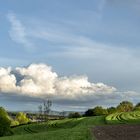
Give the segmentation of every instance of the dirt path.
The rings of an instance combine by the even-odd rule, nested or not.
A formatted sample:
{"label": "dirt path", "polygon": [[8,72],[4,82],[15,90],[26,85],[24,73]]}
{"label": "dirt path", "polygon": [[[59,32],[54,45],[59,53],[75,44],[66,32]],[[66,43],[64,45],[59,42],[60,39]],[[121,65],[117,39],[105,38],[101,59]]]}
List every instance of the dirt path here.
{"label": "dirt path", "polygon": [[96,139],[97,140],[140,140],[140,125],[108,125],[104,126],[97,126],[93,128],[93,133]]}

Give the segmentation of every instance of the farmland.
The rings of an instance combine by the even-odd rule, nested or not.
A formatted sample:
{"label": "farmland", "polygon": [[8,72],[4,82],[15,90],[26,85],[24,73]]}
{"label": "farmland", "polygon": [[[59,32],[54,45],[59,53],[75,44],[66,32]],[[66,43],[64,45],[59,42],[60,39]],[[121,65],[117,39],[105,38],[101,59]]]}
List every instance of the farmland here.
{"label": "farmland", "polygon": [[105,119],[108,124],[119,124],[123,123],[121,124],[135,123],[140,123],[140,111],[133,111],[129,112],[126,112],[116,113],[108,115]]}
{"label": "farmland", "polygon": [[[11,136],[5,136],[0,138],[0,140],[29,140],[60,140],[58,139],[65,140],[94,140],[97,138],[103,140],[107,138],[109,139],[110,138],[115,136],[116,140],[123,138],[125,139],[127,135],[128,138],[134,138],[135,135],[139,137],[139,127],[138,123],[140,123],[140,111],[133,111],[129,112],[120,112],[111,114],[105,117],[105,116],[82,117],[80,118],[68,118],[60,120],[55,120],[47,122],[28,124],[27,125],[23,125],[12,128],[13,135]],[[127,131],[121,131],[122,129]]]}
{"label": "farmland", "polygon": [[[76,113],[72,113],[67,117],[61,117],[57,120],[49,120],[38,122],[34,122],[26,116],[26,114],[22,112],[17,113],[15,118],[11,118],[3,108],[1,108],[1,115],[3,118],[3,122],[1,119],[1,123],[3,127],[1,127],[1,134],[3,134],[2,133],[4,129],[5,134],[0,136],[4,136],[0,138],[0,140],[55,140],[96,140],[96,139],[100,140],[104,140],[112,138],[115,140],[128,139],[133,140],[134,135],[136,140],[139,136],[140,137],[139,133],[140,127],[138,124],[140,123],[140,110],[139,105],[138,103],[135,107],[131,102],[126,101],[122,101],[117,107],[104,108],[100,106],[98,106],[92,109],[88,109],[83,116],[75,112]],[[4,128],[7,123],[7,129]]]}
{"label": "farmland", "polygon": [[100,125],[104,124],[104,117],[102,116],[100,117],[85,117],[77,119],[68,119],[60,120],[50,121],[48,125],[45,123],[32,124],[20,126],[13,128],[12,130],[14,134],[13,136],[1,137],[0,140],[39,140],[60,140],[58,139],[65,140],[91,140],[92,138],[91,132],[90,131],[92,126]]}
{"label": "farmland", "polygon": [[105,116],[105,121],[107,124],[108,125],[99,126],[95,126],[93,129],[93,133],[96,138],[96,139],[101,140],[138,140],[140,137],[140,132],[139,134],[140,127],[139,122],[140,124],[140,111],[132,111],[130,112],[120,112],[111,114],[106,117]]}

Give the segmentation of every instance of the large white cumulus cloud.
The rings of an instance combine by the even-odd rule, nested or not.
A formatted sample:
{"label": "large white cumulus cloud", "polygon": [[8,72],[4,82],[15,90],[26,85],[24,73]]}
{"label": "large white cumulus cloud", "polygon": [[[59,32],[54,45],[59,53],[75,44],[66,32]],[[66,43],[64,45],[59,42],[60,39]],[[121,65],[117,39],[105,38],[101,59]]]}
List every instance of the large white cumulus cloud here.
{"label": "large white cumulus cloud", "polygon": [[16,78],[13,74],[9,73],[11,72],[11,68],[10,67],[8,68],[0,68],[0,91],[3,92],[17,92],[15,91],[19,88],[17,87],[16,86]]}
{"label": "large white cumulus cloud", "polygon": [[86,76],[81,76],[59,77],[57,73],[53,71],[51,67],[45,64],[32,64],[27,67],[18,67],[13,69],[9,67],[10,68],[5,68],[1,67],[0,70],[0,92],[4,94],[7,93],[11,94],[13,93],[18,95],[22,95],[39,98],[46,98],[51,97],[57,99],[86,99],[86,97],[93,97],[97,95],[101,95],[114,94],[115,88],[104,84],[102,83],[92,83],[88,81],[88,77]]}

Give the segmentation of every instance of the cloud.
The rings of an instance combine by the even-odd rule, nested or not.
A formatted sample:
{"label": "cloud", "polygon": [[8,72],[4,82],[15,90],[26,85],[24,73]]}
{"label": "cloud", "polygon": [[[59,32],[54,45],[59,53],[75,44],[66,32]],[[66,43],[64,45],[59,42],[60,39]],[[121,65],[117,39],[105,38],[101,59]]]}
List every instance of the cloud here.
{"label": "cloud", "polygon": [[112,93],[116,91],[115,87],[108,86],[102,83],[92,83],[88,81],[88,77],[86,76],[81,76],[59,77],[57,73],[52,71],[52,69],[50,66],[43,64],[31,64],[30,66],[26,67],[18,67],[14,69],[10,68],[0,68],[0,90],[1,92],[6,94],[6,93],[10,94],[15,93],[19,96],[23,95],[24,96],[28,96],[30,97],[42,99],[50,97],[55,99],[55,100],[59,99],[70,100],[79,100],[79,98],[84,101],[89,100],[87,99],[91,96],[92,97],[99,94],[100,95],[107,95]]}
{"label": "cloud", "polygon": [[84,110],[88,108],[89,107],[98,106],[96,105],[111,106],[116,105],[121,101],[126,100],[133,101],[134,103],[138,102],[138,101],[140,94],[134,91],[120,91],[114,87],[107,85],[103,83],[94,83],[89,81],[87,76],[83,75],[79,76],[75,75],[67,77],[68,76],[60,76],[55,72],[52,69],[52,67],[42,63],[39,64],[32,64],[26,67],[22,67],[10,68],[12,67],[5,68],[1,67],[0,70],[0,96],[2,100],[19,102],[23,104],[28,103],[34,104],[36,102],[40,102],[45,99],[51,99],[55,104],[57,108],[62,108],[62,106],[65,106],[64,109],[72,110],[76,110],[76,108],[81,107],[78,109],[83,110]]}
{"label": "cloud", "polygon": [[19,19],[17,19],[16,15],[12,13],[9,13],[7,16],[8,19],[11,24],[11,28],[9,32],[9,34],[12,40],[16,42],[17,43],[22,44],[26,49],[33,48],[34,45],[33,44],[28,38],[28,33],[27,35],[26,29]]}

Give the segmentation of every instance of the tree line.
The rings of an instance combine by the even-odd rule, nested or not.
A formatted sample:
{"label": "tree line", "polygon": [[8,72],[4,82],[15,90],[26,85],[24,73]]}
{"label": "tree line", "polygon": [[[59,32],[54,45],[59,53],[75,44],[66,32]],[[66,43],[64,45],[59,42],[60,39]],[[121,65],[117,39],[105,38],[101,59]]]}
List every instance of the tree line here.
{"label": "tree line", "polygon": [[95,116],[108,115],[113,113],[122,112],[137,111],[135,110],[139,111],[138,110],[140,111],[140,103],[139,103],[135,105],[133,105],[133,103],[129,101],[123,101],[120,103],[115,107],[113,107],[105,108],[101,106],[97,106],[93,108],[91,108],[85,111],[86,112],[82,115],[79,113],[78,112],[70,113],[68,117],[71,118],[87,117],[91,116]]}
{"label": "tree line", "polygon": [[113,113],[122,112],[127,112],[139,110],[140,112],[140,103],[139,103],[135,105],[132,104],[134,103],[127,101],[122,101],[120,104],[115,107],[104,108],[101,106],[97,106],[93,108],[89,109],[85,112],[84,116],[93,116],[108,115]]}

